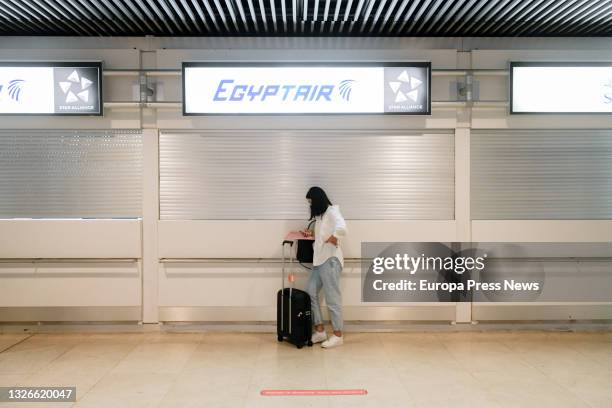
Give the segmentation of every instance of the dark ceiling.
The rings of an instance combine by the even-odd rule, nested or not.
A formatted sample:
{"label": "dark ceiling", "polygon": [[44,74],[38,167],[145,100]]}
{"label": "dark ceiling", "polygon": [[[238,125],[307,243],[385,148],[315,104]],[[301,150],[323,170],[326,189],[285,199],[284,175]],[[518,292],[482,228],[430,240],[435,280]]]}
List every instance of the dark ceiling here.
{"label": "dark ceiling", "polygon": [[0,35],[38,36],[141,36],[145,35],[164,36],[409,36],[521,36],[525,37],[538,36],[612,36],[612,0],[0,0]]}

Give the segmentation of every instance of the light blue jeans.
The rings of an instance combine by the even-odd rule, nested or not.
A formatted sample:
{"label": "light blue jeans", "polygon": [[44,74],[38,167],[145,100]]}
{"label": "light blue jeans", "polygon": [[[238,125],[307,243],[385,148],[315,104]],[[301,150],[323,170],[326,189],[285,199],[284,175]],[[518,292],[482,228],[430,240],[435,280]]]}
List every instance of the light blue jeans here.
{"label": "light blue jeans", "polygon": [[342,299],[339,284],[340,274],[342,270],[342,266],[337,257],[331,257],[322,264],[317,266],[313,266],[307,286],[307,291],[311,299],[311,306],[314,325],[318,325],[323,324],[323,321],[319,298],[319,292],[323,289],[327,306],[330,314],[332,325],[334,331],[341,331],[343,327],[342,308]]}

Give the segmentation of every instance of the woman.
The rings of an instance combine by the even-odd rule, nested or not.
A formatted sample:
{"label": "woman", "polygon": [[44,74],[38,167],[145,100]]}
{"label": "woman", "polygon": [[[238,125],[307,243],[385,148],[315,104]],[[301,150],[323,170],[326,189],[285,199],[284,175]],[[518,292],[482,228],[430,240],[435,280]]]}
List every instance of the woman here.
{"label": "woman", "polygon": [[[322,343],[322,347],[327,348],[337,347],[343,344],[342,331],[343,327],[341,294],[339,284],[339,280],[343,265],[343,258],[342,251],[339,245],[339,237],[345,236],[347,231],[345,221],[341,214],[337,205],[332,205],[323,189],[316,187],[311,187],[306,196],[310,205],[311,219],[315,220],[314,231],[304,231],[305,234],[314,235],[313,253],[313,268],[307,286],[307,291],[311,298],[312,313],[315,331],[312,337],[312,343]],[[324,328],[319,300],[319,292],[323,289],[330,316],[334,334],[328,339]]]}

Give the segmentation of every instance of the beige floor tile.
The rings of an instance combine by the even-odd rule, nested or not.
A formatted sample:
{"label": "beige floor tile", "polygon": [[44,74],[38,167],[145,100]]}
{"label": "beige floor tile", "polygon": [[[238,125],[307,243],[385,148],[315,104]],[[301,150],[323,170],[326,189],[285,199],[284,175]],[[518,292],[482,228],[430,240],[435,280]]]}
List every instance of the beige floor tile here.
{"label": "beige floor tile", "polygon": [[218,371],[220,370],[193,370],[195,371],[184,372],[177,377],[159,405],[161,407],[171,407],[175,406],[182,407],[222,407],[243,406],[246,400],[248,390],[251,378],[251,372],[236,372],[232,370]]}
{"label": "beige floor tile", "polygon": [[416,332],[411,332],[403,333],[377,333],[378,340],[384,343],[398,343],[403,344],[407,342],[424,343],[435,343],[439,342],[439,337],[438,333]]}
{"label": "beige floor tile", "polygon": [[271,367],[258,367],[252,374],[250,384],[249,395],[259,395],[260,391],[264,389],[325,389],[327,385],[325,373],[321,368],[319,373],[309,371],[300,365],[290,364],[284,364]]}
{"label": "beige floor tile", "polygon": [[[612,407],[612,336],[601,333],[501,332],[439,333],[347,333],[343,347],[326,351],[317,345],[299,350],[286,342],[278,343],[274,335],[267,333],[161,333],[37,334],[0,354],[0,384],[49,385],[76,385],[79,399],[76,407],[206,407],[377,407],[543,407]],[[356,396],[309,396],[264,397],[259,394],[264,389],[342,389],[365,388],[369,394]],[[20,403],[17,408],[28,406]]]}
{"label": "beige floor tile", "polygon": [[330,407],[329,396],[260,396],[258,395],[253,397],[248,398],[245,403],[245,407],[250,408],[285,408],[289,407],[294,408],[323,408]]}
{"label": "beige floor tile", "polygon": [[112,341],[102,341],[97,340],[93,341],[89,341],[77,344],[65,353],[61,358],[63,360],[82,359],[80,358],[86,359],[89,357],[110,360],[120,360],[126,357],[129,353],[135,349],[138,343],[134,342],[126,342],[120,341],[116,342]]}
{"label": "beige floor tile", "polygon": [[213,349],[205,345],[199,344],[190,355],[183,369],[187,371],[191,370],[206,369],[225,369],[229,368],[239,370],[249,370],[253,369],[257,361],[257,346],[250,348],[231,346],[223,347],[219,346]]}
{"label": "beige floor tile", "polygon": [[416,407],[501,407],[499,401],[495,399],[493,394],[473,377],[466,373],[454,373],[452,374],[438,376],[437,378],[429,377],[427,381],[422,380],[416,381],[409,379],[405,379],[403,383],[408,393],[415,402]]}
{"label": "beige floor tile", "polygon": [[330,406],[335,407],[409,407],[414,406],[414,402],[395,371],[392,367],[388,367],[381,369],[371,369],[366,367],[362,367],[358,370],[353,370],[348,372],[336,366],[326,366],[327,384],[328,389],[363,389],[367,390],[367,395],[338,396],[330,396]]}
{"label": "beige floor tile", "polygon": [[592,407],[612,407],[612,366],[608,366],[595,369],[588,373],[576,373],[571,370],[560,371],[546,375],[551,379],[558,384],[565,390],[570,392]]}
{"label": "beige floor tile", "polygon": [[3,408],[69,408],[74,406],[76,404],[73,402],[19,402],[17,403],[0,403],[3,405],[0,405]]}
{"label": "beige floor tile", "polygon": [[597,341],[584,339],[586,340],[579,340],[568,342],[566,343],[568,347],[594,361],[604,366],[608,367],[612,367],[612,342],[604,341],[601,340]]}
{"label": "beige floor tile", "polygon": [[472,377],[468,371],[461,367],[446,367],[441,364],[428,363],[428,364],[419,363],[396,368],[397,376],[404,386],[410,388],[417,388],[421,386],[428,387],[434,387],[449,383],[470,381]]}
{"label": "beige floor tile", "polygon": [[81,408],[128,408],[153,407],[160,403],[172,385],[176,377],[176,374],[160,373],[109,373],[100,380],[75,406]]}
{"label": "beige floor tile", "polygon": [[166,332],[158,332],[154,333],[143,333],[141,340],[146,343],[171,343],[175,344],[180,343],[186,343],[190,344],[195,343],[199,343],[203,337],[205,333],[188,333]]}
{"label": "beige floor tile", "polygon": [[13,386],[18,384],[24,379],[28,377],[28,374],[0,374],[0,387],[8,387]]}
{"label": "beige floor tile", "polygon": [[135,374],[142,373],[172,373],[177,374],[184,368],[187,362],[197,347],[197,343],[144,343],[138,345],[123,359],[112,370],[113,373],[131,373]]}
{"label": "beige floor tile", "polygon": [[500,404],[504,407],[566,407],[576,407],[587,408],[588,404],[566,389],[560,386],[544,374],[536,370],[524,371],[501,370],[495,373],[489,372],[475,373],[474,376],[480,385]]}
{"label": "beige floor tile", "polygon": [[91,342],[110,342],[114,344],[125,343],[139,343],[144,341],[144,333],[92,333],[87,337],[86,341]]}
{"label": "beige floor tile", "polygon": [[16,344],[30,336],[29,334],[17,334],[8,333],[4,334],[0,334],[0,352],[1,352]]}
{"label": "beige floor tile", "polygon": [[[73,353],[73,349],[59,357],[41,370],[21,380],[18,384],[24,386],[75,386],[77,390],[77,400],[81,399],[96,383],[114,367],[119,363],[121,357],[109,358],[109,356],[102,353],[98,356],[90,354],[81,354],[78,352]],[[127,354],[127,349],[123,354]]]}
{"label": "beige floor tile", "polygon": [[612,342],[612,333],[608,332],[601,331],[597,332],[593,331],[591,332],[548,332],[547,335],[548,339],[553,340],[565,341],[569,341],[573,342],[576,341],[599,342]]}
{"label": "beige floor tile", "polygon": [[500,342],[494,341],[464,342],[459,341],[448,343],[445,346],[449,353],[464,369],[470,372],[495,371],[504,370],[528,370],[530,367],[526,360],[522,358],[519,354],[515,353],[506,345]]}
{"label": "beige floor tile", "polygon": [[48,365],[54,360],[66,352],[68,347],[59,345],[41,346],[34,348],[22,349],[18,345],[0,354],[0,374],[29,374],[37,372]]}

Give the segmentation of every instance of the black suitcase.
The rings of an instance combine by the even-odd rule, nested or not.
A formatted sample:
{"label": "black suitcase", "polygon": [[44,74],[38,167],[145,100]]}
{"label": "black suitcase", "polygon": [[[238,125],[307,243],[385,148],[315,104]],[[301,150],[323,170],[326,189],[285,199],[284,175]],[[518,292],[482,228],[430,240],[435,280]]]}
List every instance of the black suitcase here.
{"label": "black suitcase", "polygon": [[310,297],[305,291],[293,288],[293,282],[289,288],[284,288],[285,270],[285,246],[288,245],[290,251],[294,241],[283,241],[282,280],[282,289],[277,292],[277,338],[279,342],[286,339],[300,349],[305,345],[312,346],[311,336],[312,331],[311,304]]}

